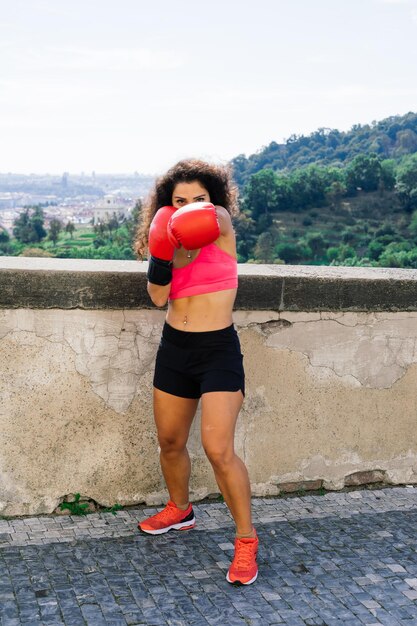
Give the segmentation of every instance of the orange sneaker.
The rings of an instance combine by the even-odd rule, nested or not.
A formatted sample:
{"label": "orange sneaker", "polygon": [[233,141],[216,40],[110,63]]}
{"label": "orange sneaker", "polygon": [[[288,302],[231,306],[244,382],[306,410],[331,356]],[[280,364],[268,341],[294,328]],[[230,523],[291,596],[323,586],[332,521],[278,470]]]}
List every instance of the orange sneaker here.
{"label": "orange sneaker", "polygon": [[259,542],[255,531],[255,538],[235,538],[235,551],[234,558],[226,576],[227,582],[234,584],[239,584],[248,585],[254,582],[258,575],[258,568],[256,560]]}
{"label": "orange sneaker", "polygon": [[186,510],[178,508],[175,503],[169,500],[165,508],[160,512],[138,523],[138,529],[146,533],[155,535],[165,533],[172,529],[177,530],[189,530],[195,526],[195,518],[191,503]]}

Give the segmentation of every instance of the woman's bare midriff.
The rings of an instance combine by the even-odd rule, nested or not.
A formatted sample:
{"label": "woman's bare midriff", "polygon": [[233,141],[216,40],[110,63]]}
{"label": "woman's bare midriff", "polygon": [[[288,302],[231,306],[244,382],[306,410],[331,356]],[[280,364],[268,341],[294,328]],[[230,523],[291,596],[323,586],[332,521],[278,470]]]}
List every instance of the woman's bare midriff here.
{"label": "woman's bare midriff", "polygon": [[228,327],[233,323],[232,317],[233,305],[236,297],[237,289],[230,289],[221,291],[172,300],[169,302],[166,320],[169,325],[179,330],[195,332],[218,330]]}

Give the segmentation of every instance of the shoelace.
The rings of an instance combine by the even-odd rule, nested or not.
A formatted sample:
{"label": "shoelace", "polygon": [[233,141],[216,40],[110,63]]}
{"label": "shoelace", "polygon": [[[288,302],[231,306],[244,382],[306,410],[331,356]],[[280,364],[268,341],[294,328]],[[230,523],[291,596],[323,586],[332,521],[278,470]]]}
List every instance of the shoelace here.
{"label": "shoelace", "polygon": [[253,559],[254,559],[253,542],[245,542],[238,539],[236,546],[235,561],[237,569],[248,569],[252,563]]}
{"label": "shoelace", "polygon": [[164,509],[160,512],[154,515],[153,517],[163,521],[169,520],[172,514],[172,510],[176,508],[170,504],[167,504],[166,508]]}

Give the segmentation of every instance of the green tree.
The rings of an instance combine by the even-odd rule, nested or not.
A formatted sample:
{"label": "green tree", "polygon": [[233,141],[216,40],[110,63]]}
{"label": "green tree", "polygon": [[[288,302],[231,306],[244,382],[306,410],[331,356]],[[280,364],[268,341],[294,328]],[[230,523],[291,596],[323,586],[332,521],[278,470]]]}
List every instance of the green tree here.
{"label": "green tree", "polygon": [[307,246],[311,249],[313,256],[314,261],[322,260],[321,259],[327,246],[327,242],[320,233],[314,232],[308,234],[305,238]]}
{"label": "green tree", "polygon": [[290,184],[291,192],[294,208],[305,208],[311,206],[322,206],[325,202],[325,185],[322,177],[320,168],[312,164],[311,166],[295,170],[290,177]]}
{"label": "green tree", "polygon": [[378,264],[382,267],[397,267],[399,268],[410,267],[410,258],[414,258],[410,253],[415,253],[415,248],[408,242],[391,242],[387,246],[378,259]]}
{"label": "green tree", "polygon": [[358,238],[358,235],[350,229],[346,228],[341,234],[341,238],[343,243],[351,244],[356,242]]}
{"label": "green tree", "polygon": [[406,210],[411,211],[415,208],[417,208],[417,153],[403,159],[397,170],[397,183],[396,187],[402,203]]}
{"label": "green tree", "polygon": [[0,226],[0,256],[8,255],[11,254],[11,251],[10,236],[7,230]]}
{"label": "green tree", "polygon": [[264,263],[270,263],[273,261],[274,257],[273,238],[271,232],[265,232],[260,234],[257,240],[254,251],[255,259]]}
{"label": "green tree", "polygon": [[396,147],[395,154],[399,156],[400,155],[409,154],[417,151],[417,134],[411,129],[403,129],[405,130],[398,131],[396,137]]}
{"label": "green tree", "polygon": [[349,194],[355,194],[358,188],[364,191],[373,191],[377,190],[382,174],[381,160],[376,154],[372,153],[373,154],[360,154],[353,159],[346,169],[346,183]]}
{"label": "green tree", "polygon": [[304,248],[300,245],[291,243],[279,243],[274,247],[275,256],[285,261],[285,263],[296,263],[305,258],[309,256],[309,252],[311,255],[311,250]]}
{"label": "green tree", "polygon": [[44,227],[44,213],[42,207],[38,205],[34,207],[34,211],[30,219],[33,229],[36,233],[37,237],[37,241],[39,242],[46,237],[47,233]]}
{"label": "green tree", "polygon": [[108,245],[108,241],[105,238],[98,236],[93,240],[93,244],[94,248],[99,248]]}
{"label": "green tree", "polygon": [[75,231],[75,226],[73,222],[69,220],[65,227],[65,232],[68,233],[69,233],[70,239],[72,239],[74,231]]}
{"label": "green tree", "polygon": [[5,244],[9,243],[10,239],[10,236],[7,230],[0,226],[0,247],[1,245],[1,244]]}
{"label": "green tree", "polygon": [[244,210],[249,212],[255,221],[260,215],[268,213],[277,209],[277,178],[275,173],[270,169],[264,169],[250,177],[249,181],[244,189],[243,196],[243,204]]}
{"label": "green tree", "polygon": [[33,228],[30,218],[30,208],[26,207],[24,211],[20,213],[13,223],[13,235],[19,242],[23,243],[27,243],[38,242],[39,240],[36,232]]}
{"label": "green tree", "polygon": [[341,201],[343,197],[346,194],[347,190],[346,186],[343,182],[339,181],[333,181],[330,186],[326,188],[326,198],[329,203],[337,208],[340,207]]}
{"label": "green tree", "polygon": [[415,210],[412,214],[410,222],[408,226],[408,229],[412,236],[417,237],[417,210]]}
{"label": "green tree", "polygon": [[48,235],[49,239],[53,241],[53,242],[55,246],[58,240],[59,236],[59,235],[62,229],[62,222],[58,219],[54,218],[50,221],[49,228],[49,233]]}
{"label": "green tree", "polygon": [[93,229],[94,231],[99,237],[104,238],[107,228],[106,223],[101,221],[98,221],[98,222],[94,224]]}
{"label": "green tree", "polygon": [[109,232],[110,238],[112,235],[113,231],[117,230],[119,226],[119,220],[115,212],[114,212],[111,218],[108,219],[105,224]]}
{"label": "green tree", "polygon": [[256,243],[256,221],[243,212],[241,212],[233,217],[232,221],[236,236],[238,259],[239,262],[246,262],[251,255],[251,251]]}
{"label": "green tree", "polygon": [[326,251],[326,257],[327,261],[331,264],[338,260],[339,254],[339,248],[336,246],[330,246]]}
{"label": "green tree", "polygon": [[351,265],[353,262],[347,262],[348,259],[354,259],[356,256],[355,249],[347,244],[343,244],[339,246],[333,246],[329,248],[326,252],[326,258],[330,261],[330,265],[334,265],[345,264]]}
{"label": "green tree", "polygon": [[380,241],[374,240],[369,243],[367,250],[367,253],[370,258],[376,260],[380,257],[385,248],[384,244]]}
{"label": "green tree", "polygon": [[129,239],[133,248],[133,243],[136,235],[137,229],[141,219],[142,209],[142,203],[141,199],[138,199],[125,222],[125,226],[127,229],[129,235]]}
{"label": "green tree", "polygon": [[392,159],[386,159],[381,162],[381,174],[380,185],[383,185],[384,190],[390,190],[394,189],[396,181],[396,162]]}

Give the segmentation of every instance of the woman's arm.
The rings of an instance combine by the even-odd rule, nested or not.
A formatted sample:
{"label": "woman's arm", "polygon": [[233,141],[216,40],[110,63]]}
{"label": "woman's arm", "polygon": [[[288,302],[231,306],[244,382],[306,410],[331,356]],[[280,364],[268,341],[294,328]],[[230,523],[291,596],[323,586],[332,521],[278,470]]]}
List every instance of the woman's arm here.
{"label": "woman's arm", "polygon": [[164,206],[157,211],[151,223],[149,233],[149,249],[150,255],[147,274],[148,281],[147,286],[147,291],[152,301],[156,306],[161,307],[165,305],[168,299],[172,277],[172,261],[174,253],[174,246],[169,242],[167,230],[167,226],[170,218],[176,210],[174,206]]}
{"label": "woman's arm", "polygon": [[154,305],[158,307],[163,307],[167,303],[170,290],[171,282],[167,285],[163,286],[158,285],[148,282],[147,285],[147,291]]}

